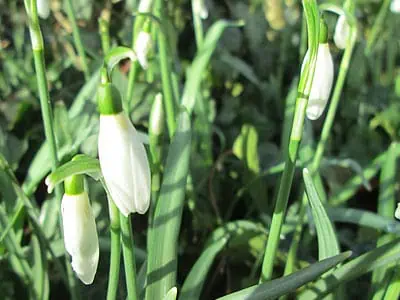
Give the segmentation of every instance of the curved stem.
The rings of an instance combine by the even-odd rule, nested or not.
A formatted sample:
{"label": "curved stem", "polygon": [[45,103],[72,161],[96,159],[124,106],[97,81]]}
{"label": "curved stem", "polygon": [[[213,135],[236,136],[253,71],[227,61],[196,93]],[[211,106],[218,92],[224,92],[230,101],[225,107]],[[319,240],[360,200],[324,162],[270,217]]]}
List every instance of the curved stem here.
{"label": "curved stem", "polygon": [[90,74],[85,54],[85,52],[80,33],[77,23],[74,10],[73,5],[71,0],[66,0],[66,10],[68,17],[68,18],[71,23],[73,32],[73,36],[74,42],[78,52],[82,66],[82,68],[86,82],[90,78]]}
{"label": "curved stem", "polygon": [[124,261],[124,265],[128,295],[127,300],[134,300],[138,299],[137,295],[136,274],[136,266],[134,252],[134,246],[133,235],[130,216],[126,217],[120,214],[120,221],[121,231],[122,245]]}
{"label": "curved stem", "polygon": [[121,239],[120,238],[120,220],[119,213],[118,209],[112,200],[109,199],[110,228],[111,240],[110,266],[109,273],[109,278],[107,292],[107,300],[112,300],[116,299],[118,287],[120,266]]}

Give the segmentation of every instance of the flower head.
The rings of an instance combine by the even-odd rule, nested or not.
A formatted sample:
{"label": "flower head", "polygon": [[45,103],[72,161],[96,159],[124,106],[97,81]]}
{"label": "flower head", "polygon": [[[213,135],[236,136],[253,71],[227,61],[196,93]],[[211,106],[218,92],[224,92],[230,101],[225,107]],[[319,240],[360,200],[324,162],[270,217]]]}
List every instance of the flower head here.
{"label": "flower head", "polygon": [[391,2],[390,9],[392,13],[396,13],[399,14],[400,12],[400,0],[392,0]]}
{"label": "flower head", "polygon": [[147,69],[148,67],[148,55],[153,45],[151,36],[149,32],[145,31],[140,31],[136,40],[134,49],[138,60],[143,69]]}
{"label": "flower head", "polygon": [[[314,74],[306,112],[308,119],[315,120],[321,116],[327,104],[333,83],[334,69],[332,57],[330,53],[329,46],[327,42],[327,28],[323,27],[320,31],[321,33],[320,42],[318,46],[315,70]],[[309,60],[310,53],[307,51],[303,62],[302,69]]]}
{"label": "flower head", "polygon": [[335,29],[334,38],[335,45],[340,49],[345,49],[346,47],[347,41],[350,34],[350,26],[346,19],[346,15],[340,15],[337,21]]}
{"label": "flower head", "polygon": [[72,258],[71,264],[73,269],[82,282],[89,285],[93,282],[97,268],[99,259],[99,245],[95,219],[90,205],[88,196],[83,187],[83,175],[74,175],[65,180],[65,193],[62,199],[61,208],[63,223],[64,240],[65,248]]}
{"label": "flower head", "polygon": [[50,5],[49,0],[37,0],[37,11],[39,16],[44,19],[47,19],[50,13]]}
{"label": "flower head", "polygon": [[[128,118],[123,112],[120,104],[121,100],[117,91],[111,83],[105,83],[100,86],[98,96],[100,115],[100,125],[98,143],[99,157],[101,169],[112,199],[123,215],[127,216],[131,213],[137,212],[143,215],[147,210],[150,203],[150,189],[151,185],[150,168],[145,149],[136,130]],[[114,90],[111,92],[106,92],[106,90]]]}

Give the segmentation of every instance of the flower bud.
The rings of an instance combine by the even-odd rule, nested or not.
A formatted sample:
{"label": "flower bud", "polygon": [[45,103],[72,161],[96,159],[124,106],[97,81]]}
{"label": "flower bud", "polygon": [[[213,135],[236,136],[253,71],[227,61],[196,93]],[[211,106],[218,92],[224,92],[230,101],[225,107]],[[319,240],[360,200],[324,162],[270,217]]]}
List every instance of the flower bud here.
{"label": "flower bud", "polygon": [[336,28],[335,26],[334,41],[335,45],[340,49],[345,49],[350,33],[350,26],[346,19],[346,15],[340,15],[337,21]]}
{"label": "flower bud", "polygon": [[[319,38],[320,42],[318,46],[315,70],[310,93],[306,113],[309,120],[316,120],[321,116],[328,102],[333,83],[334,69],[332,57],[330,53],[329,46],[327,42],[327,29],[322,18]],[[309,60],[309,51],[306,52],[302,67],[302,72],[305,65]]]}
{"label": "flower bud", "polygon": [[150,51],[153,45],[151,35],[149,32],[145,31],[140,31],[136,40],[134,50],[137,56],[137,58],[140,64],[143,68],[143,69],[147,69],[148,67],[148,60],[147,58]]}
{"label": "flower bud", "polygon": [[395,218],[399,220],[400,220],[400,202],[399,204],[398,202],[397,207],[395,211]]}
{"label": "flower bud", "polygon": [[151,109],[149,130],[150,134],[159,136],[163,133],[164,129],[164,124],[165,120],[164,115],[164,111],[162,98],[162,94],[158,93],[155,97],[154,102]]}
{"label": "flower bud", "polygon": [[49,1],[51,0],[37,0],[37,11],[39,16],[43,19],[47,19],[50,13],[50,5]]}
{"label": "flower bud", "polygon": [[89,201],[88,195],[84,190],[83,175],[73,175],[65,180],[65,193],[62,199],[61,207],[63,223],[64,240],[65,248],[72,258],[71,264],[74,271],[82,282],[87,285],[93,282],[98,265],[99,255],[99,245],[95,219]]}
{"label": "flower bud", "polygon": [[202,19],[207,19],[208,17],[208,10],[204,0],[194,0],[192,1],[193,9],[193,13],[197,15]]}
{"label": "flower bud", "polygon": [[400,12],[400,0],[392,0],[391,2],[390,9],[392,13],[396,13],[399,14]]}
{"label": "flower bud", "polygon": [[[100,109],[100,124],[98,142],[99,161],[104,178],[112,199],[123,215],[127,216],[131,213],[137,212],[143,215],[147,210],[150,203],[150,191],[151,183],[149,162],[148,161],[146,151],[135,128],[122,110],[104,110]],[[115,93],[99,93],[99,103],[103,102],[112,103],[120,101],[120,96],[116,94],[117,89]],[[113,87],[112,83],[107,82],[106,85]],[[101,99],[102,96],[109,97],[107,100]],[[104,88],[100,86],[100,89]]]}

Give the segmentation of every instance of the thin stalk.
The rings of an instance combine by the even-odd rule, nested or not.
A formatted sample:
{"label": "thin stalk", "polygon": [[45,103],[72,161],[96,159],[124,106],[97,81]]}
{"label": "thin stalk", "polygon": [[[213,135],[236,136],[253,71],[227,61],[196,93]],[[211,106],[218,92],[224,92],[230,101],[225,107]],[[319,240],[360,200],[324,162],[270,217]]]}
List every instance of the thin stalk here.
{"label": "thin stalk", "polygon": [[[166,35],[166,31],[162,33],[159,29],[157,38],[159,53],[160,67],[161,73],[164,104],[167,121],[167,124],[170,137],[171,137],[175,131],[176,125],[176,116],[175,107],[178,99],[175,99],[175,95],[173,87],[172,70],[170,61],[170,57],[168,47],[168,40]],[[155,11],[155,15],[160,19],[162,24],[162,28],[166,28],[165,23],[166,18],[165,13],[165,8],[163,7],[164,1],[162,0],[156,0]]]}
{"label": "thin stalk", "polygon": [[107,292],[107,300],[112,300],[116,299],[118,290],[119,275],[120,269],[121,245],[120,232],[121,234],[120,226],[120,222],[119,211],[118,209],[112,200],[109,200],[110,228],[111,242],[110,265],[109,274],[109,278]]}
{"label": "thin stalk", "polygon": [[318,46],[319,24],[318,8],[315,0],[303,1],[303,5],[306,18],[309,42],[310,59],[309,63],[305,65],[304,70],[301,74],[299,85],[299,91],[297,96],[295,113],[289,143],[288,150],[285,161],[285,167],[280,180],[273,216],[263,260],[262,271],[260,278],[260,282],[270,280],[272,276],[274,262],[279,243],[282,226],[286,210],[287,204],[296,164],[297,156],[303,132],[304,121],[308,102],[308,98],[311,88],[312,81],[314,74],[317,50]]}
{"label": "thin stalk", "polygon": [[366,55],[368,56],[371,54],[372,48],[374,45],[377,38],[383,27],[384,23],[386,19],[386,16],[388,12],[391,1],[392,0],[384,0],[376,18],[367,41],[367,45],[365,51]]}
{"label": "thin stalk", "polygon": [[[52,163],[52,170],[54,171],[57,167],[59,163],[57,153],[57,147],[54,132],[51,104],[47,84],[47,80],[44,57],[44,44],[42,34],[40,29],[39,20],[37,12],[37,5],[36,0],[25,0],[25,7],[29,16],[29,28],[34,59],[35,68],[39,94],[42,117],[45,130],[45,135],[49,146],[50,156]],[[68,276],[69,286],[72,299],[77,299],[74,287],[75,285],[75,279],[74,279],[69,261],[68,255],[66,253],[65,260]],[[62,189],[59,185],[55,190],[57,205],[59,208],[62,193]],[[60,222],[60,223],[62,227],[62,222]]]}
{"label": "thin stalk", "polygon": [[73,0],[66,0],[66,12],[69,20],[72,26],[74,43],[79,55],[81,64],[85,79],[87,82],[90,78],[90,72],[88,67],[87,60],[85,54],[85,50],[82,41],[79,28],[77,24],[77,23],[73,6],[72,1]]}
{"label": "thin stalk", "polygon": [[[355,45],[357,32],[356,31],[356,26],[353,26],[351,30],[351,37],[347,47],[346,48],[341,63],[337,80],[335,86],[331,101],[323,127],[321,135],[309,169],[312,176],[315,178],[316,174],[318,171],[326,146],[327,141],[330,135],[342,91]],[[299,220],[296,226],[292,242],[288,254],[287,262],[285,268],[284,275],[287,275],[293,272],[296,261],[297,251],[299,244],[302,231],[307,202],[306,194],[303,191],[303,195],[299,212]]]}
{"label": "thin stalk", "polygon": [[134,244],[131,220],[130,216],[126,217],[120,214],[120,220],[121,232],[123,255],[126,280],[126,283],[128,294],[127,300],[134,300],[138,299],[137,287],[136,280],[136,267],[134,251]]}
{"label": "thin stalk", "polygon": [[110,38],[110,34],[109,30],[110,24],[110,18],[111,12],[109,8],[105,8],[102,12],[101,15],[98,20],[100,37],[101,38],[101,42],[103,53],[105,56],[107,54],[110,48],[110,43],[111,45]]}

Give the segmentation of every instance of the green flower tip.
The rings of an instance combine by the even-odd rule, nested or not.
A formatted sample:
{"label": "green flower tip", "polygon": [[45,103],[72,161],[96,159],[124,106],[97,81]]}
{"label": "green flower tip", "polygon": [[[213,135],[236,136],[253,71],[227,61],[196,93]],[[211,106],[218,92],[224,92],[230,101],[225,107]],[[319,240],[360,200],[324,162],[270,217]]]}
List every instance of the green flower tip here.
{"label": "green flower tip", "polygon": [[84,192],[84,176],[80,174],[76,174],[68,177],[64,180],[65,193],[69,195],[78,195]]}
{"label": "green flower tip", "polygon": [[324,44],[328,42],[328,27],[323,16],[321,16],[320,19],[319,37],[319,42],[320,44]]}
{"label": "green flower tip", "polygon": [[114,115],[120,113],[122,110],[122,103],[121,96],[118,90],[112,83],[108,82],[104,82],[102,77],[102,81],[98,89],[97,93],[98,107],[100,114],[105,115]]}

